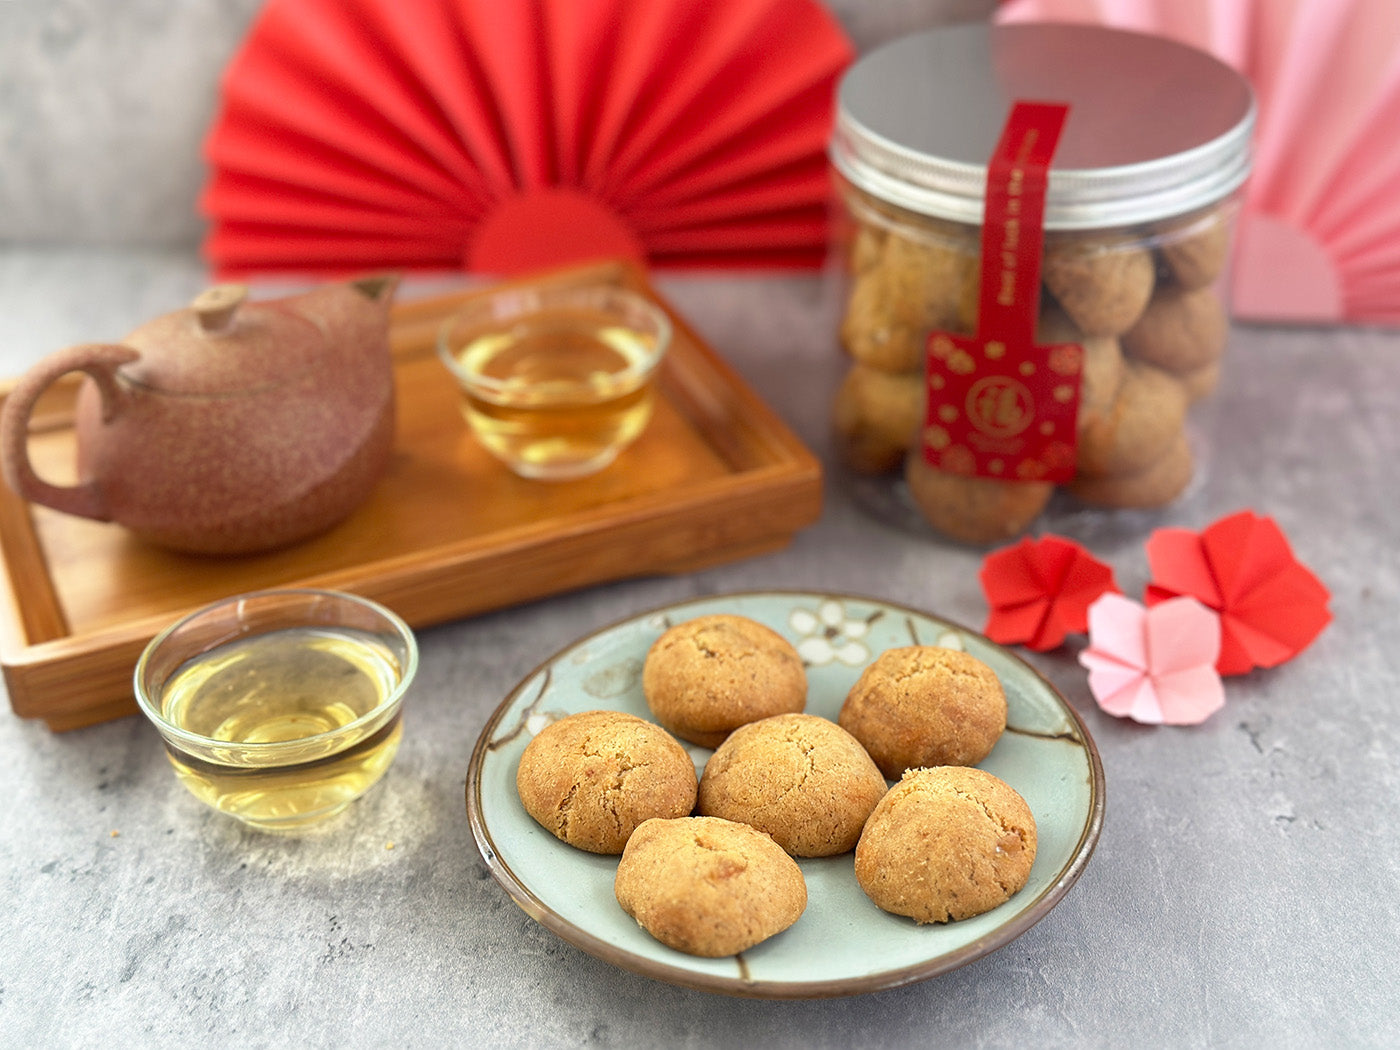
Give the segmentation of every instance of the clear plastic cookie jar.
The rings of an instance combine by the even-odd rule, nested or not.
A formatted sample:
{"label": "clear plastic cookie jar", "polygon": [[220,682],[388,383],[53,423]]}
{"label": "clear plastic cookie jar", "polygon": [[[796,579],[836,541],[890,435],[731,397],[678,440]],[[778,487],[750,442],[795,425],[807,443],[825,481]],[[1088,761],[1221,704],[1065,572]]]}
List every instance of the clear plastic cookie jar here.
{"label": "clear plastic cookie jar", "polygon": [[[838,449],[859,487],[876,512],[911,515],[952,539],[982,545],[1010,539],[1033,525],[1053,502],[1068,508],[1154,509],[1178,500],[1197,474],[1200,450],[1188,427],[1192,404],[1215,390],[1229,334],[1228,268],[1234,219],[1249,171],[1253,94],[1242,76],[1207,54],[1161,38],[1090,26],[976,24],[919,32],[872,51],[850,68],[841,82],[830,152],[846,214],[840,341],[850,361],[834,398],[833,420]],[[1010,114],[1024,101],[1063,109],[1036,214],[1019,212],[1019,172],[1013,158],[992,163],[1011,135]],[[990,329],[988,304],[1027,332],[1025,349]],[[1017,298],[1012,277],[1028,290]]]}

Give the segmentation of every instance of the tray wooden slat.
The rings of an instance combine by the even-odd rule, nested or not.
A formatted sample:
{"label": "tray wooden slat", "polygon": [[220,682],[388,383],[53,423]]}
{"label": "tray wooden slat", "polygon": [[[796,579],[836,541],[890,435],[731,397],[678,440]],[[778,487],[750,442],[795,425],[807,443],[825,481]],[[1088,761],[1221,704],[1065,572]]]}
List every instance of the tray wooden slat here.
{"label": "tray wooden slat", "polygon": [[[164,625],[202,604],[239,592],[275,586],[314,586],[349,590],[384,602],[418,628],[610,580],[687,571],[779,549],[821,512],[820,464],[771,410],[650,286],[643,272],[627,263],[605,263],[539,278],[551,282],[609,281],[654,297],[676,325],[675,342],[660,375],[656,413],[645,435],[609,469],[588,479],[563,483],[532,482],[515,477],[476,444],[460,415],[455,386],[434,352],[440,322],[476,291],[407,302],[395,306],[392,337],[399,414],[396,453],[388,472],[365,504],[332,531],[284,550],[239,559],[177,555],[145,545],[120,528],[31,506],[0,484],[0,663],[14,712],[62,730],[132,713],[131,672],[143,646]],[[74,447],[71,415],[77,380],[57,383],[36,411],[30,434],[30,457],[41,476],[71,481]]]}

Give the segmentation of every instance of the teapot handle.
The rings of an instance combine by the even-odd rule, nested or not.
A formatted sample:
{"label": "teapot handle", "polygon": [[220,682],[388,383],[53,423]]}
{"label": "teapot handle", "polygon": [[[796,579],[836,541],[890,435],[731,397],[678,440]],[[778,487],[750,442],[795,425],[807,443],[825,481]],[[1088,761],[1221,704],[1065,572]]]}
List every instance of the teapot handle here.
{"label": "teapot handle", "polygon": [[116,368],[139,358],[139,353],[130,347],[117,344],[84,344],[60,351],[45,358],[23,376],[5,399],[0,414],[0,469],[9,485],[25,499],[62,512],[103,521],[110,519],[105,499],[95,479],[72,486],[58,486],[42,480],[33,469],[28,453],[28,436],[30,417],[39,398],[50,385],[67,373],[81,371],[93,378],[100,395],[104,422],[109,421],[119,412],[125,396],[115,376]]}

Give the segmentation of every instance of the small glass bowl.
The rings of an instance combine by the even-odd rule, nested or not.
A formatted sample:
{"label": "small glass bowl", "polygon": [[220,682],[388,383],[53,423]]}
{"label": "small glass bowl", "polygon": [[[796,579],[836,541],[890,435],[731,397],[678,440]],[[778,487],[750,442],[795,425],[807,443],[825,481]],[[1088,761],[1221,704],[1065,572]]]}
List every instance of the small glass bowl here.
{"label": "small glass bowl", "polygon": [[515,287],[484,295],[449,318],[440,330],[437,352],[461,388],[461,411],[478,441],[517,475],[528,478],[558,481],[584,477],[608,467],[645,429],[652,415],[654,376],[672,341],[672,325],[664,311],[646,297],[617,286]]}
{"label": "small glass bowl", "polygon": [[400,707],[417,670],[418,652],[413,632],[401,618],[373,601],[336,591],[287,589],[252,592],[222,600],[189,614],[157,635],[144,650],[134,670],[134,691],[141,710],[161,734],[177,777],[196,797],[254,827],[270,830],[298,829],[339,813],[381,778],[396,755],[402,732]]}

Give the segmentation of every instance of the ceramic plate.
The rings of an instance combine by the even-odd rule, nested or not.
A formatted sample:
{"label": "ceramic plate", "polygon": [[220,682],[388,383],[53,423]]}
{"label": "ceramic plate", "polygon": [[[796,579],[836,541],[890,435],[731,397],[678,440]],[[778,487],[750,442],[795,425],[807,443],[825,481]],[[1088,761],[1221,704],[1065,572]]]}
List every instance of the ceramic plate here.
{"label": "ceramic plate", "polygon": [[[925,979],[970,962],[1010,942],[1050,911],[1080,875],[1098,839],[1104,810],[1104,782],[1099,755],[1082,721],[1052,686],[1020,658],[976,633],[924,613],[870,598],[798,592],[763,592],[701,598],[666,607],[613,625],[566,648],[529,675],[492,714],[473,751],[467,778],[467,811],[476,843],[494,877],[525,912],[564,939],[609,963],[671,983],[735,995],[770,998],[803,998],[857,994]],[[514,786],[518,761],[531,735],[551,720],[579,711],[608,708],[650,718],[640,685],[643,662],[650,646],[669,625],[712,613],[738,614],[760,621],[790,639],[806,661],[809,681],[807,712],[835,719],[851,685],[872,658],[887,648],[916,644],[960,647],[994,668],[1008,697],[1008,728],[982,766],[1024,795],[1038,823],[1038,851],[1026,888],[993,911],[963,921],[922,926],[876,909],[854,880],[852,855],[799,860],[810,894],[807,910],[793,927],[737,956],[708,960],[679,953],[654,940],[618,906],[612,889],[618,858],[585,853],[556,840],[525,813]],[[690,747],[699,768],[711,752]]]}

